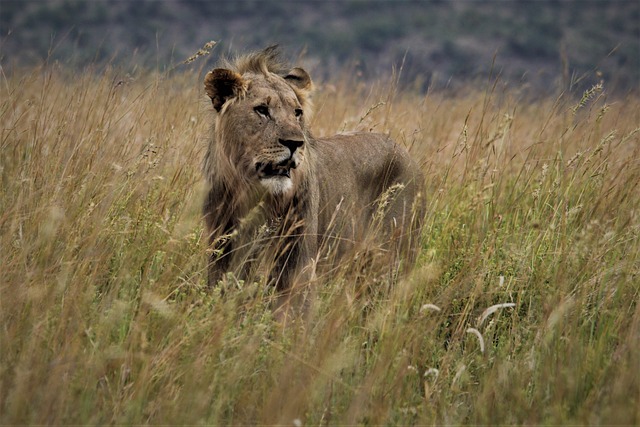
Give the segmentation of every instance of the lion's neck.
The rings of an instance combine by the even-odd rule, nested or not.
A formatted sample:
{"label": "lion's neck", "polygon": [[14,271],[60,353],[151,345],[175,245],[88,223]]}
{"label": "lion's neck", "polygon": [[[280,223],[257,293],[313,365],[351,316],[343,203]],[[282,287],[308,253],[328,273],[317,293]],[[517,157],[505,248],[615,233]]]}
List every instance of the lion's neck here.
{"label": "lion's neck", "polygon": [[242,218],[246,216],[250,216],[253,211],[259,210],[263,211],[266,216],[273,218],[282,217],[288,212],[294,198],[292,193],[274,195],[270,193],[261,186],[242,185],[235,181],[231,183],[225,180],[221,182],[225,194],[229,197],[224,202],[231,211],[235,212],[235,216]]}

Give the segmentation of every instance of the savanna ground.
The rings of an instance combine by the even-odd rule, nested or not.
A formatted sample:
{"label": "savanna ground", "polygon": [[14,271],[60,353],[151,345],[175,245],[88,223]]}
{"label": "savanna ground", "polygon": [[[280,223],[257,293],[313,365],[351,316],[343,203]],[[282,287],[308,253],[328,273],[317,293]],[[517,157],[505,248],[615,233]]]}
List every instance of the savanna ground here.
{"label": "savanna ground", "polygon": [[420,95],[395,91],[394,84],[363,85],[344,77],[320,86],[312,128],[317,135],[352,129],[387,131],[421,160],[426,177],[428,206],[421,255],[414,273],[401,279],[354,259],[321,278],[310,321],[282,326],[268,308],[269,293],[258,283],[237,283],[223,296],[205,288],[205,245],[200,209],[204,189],[200,169],[212,114],[197,71],[166,75],[137,72],[130,76],[115,70],[74,72],[51,66],[0,76],[0,319],[0,424],[219,424],[343,425],[640,423],[640,187],[640,97],[609,97],[605,86],[533,101],[493,80],[456,93]]}

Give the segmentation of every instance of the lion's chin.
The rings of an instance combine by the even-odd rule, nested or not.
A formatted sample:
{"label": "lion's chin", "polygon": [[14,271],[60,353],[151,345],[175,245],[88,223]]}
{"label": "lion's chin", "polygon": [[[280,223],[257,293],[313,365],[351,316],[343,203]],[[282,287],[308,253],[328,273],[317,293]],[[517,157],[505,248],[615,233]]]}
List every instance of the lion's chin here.
{"label": "lion's chin", "polygon": [[270,193],[274,195],[278,195],[285,194],[293,188],[293,184],[291,178],[284,176],[272,176],[260,179],[261,185],[267,189]]}

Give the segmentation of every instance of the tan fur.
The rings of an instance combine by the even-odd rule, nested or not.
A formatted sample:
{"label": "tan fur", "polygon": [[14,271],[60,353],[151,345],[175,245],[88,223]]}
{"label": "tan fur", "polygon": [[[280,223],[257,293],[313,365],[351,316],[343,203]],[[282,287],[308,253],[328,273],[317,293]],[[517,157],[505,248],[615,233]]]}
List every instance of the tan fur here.
{"label": "tan fur", "polygon": [[204,213],[212,251],[209,267],[209,285],[215,285],[228,270],[242,276],[251,276],[255,258],[268,266],[268,280],[286,295],[312,281],[321,248],[332,248],[341,253],[365,238],[373,223],[382,228],[378,232],[382,241],[395,238],[396,249],[410,258],[418,240],[424,209],[422,174],[408,152],[384,135],[369,133],[342,134],[326,138],[313,138],[305,125],[311,110],[312,81],[305,70],[296,67],[287,72],[273,47],[240,58],[208,73],[205,78],[205,91],[211,99],[216,115],[212,138],[205,161],[205,172],[209,185],[209,192],[204,205]]}

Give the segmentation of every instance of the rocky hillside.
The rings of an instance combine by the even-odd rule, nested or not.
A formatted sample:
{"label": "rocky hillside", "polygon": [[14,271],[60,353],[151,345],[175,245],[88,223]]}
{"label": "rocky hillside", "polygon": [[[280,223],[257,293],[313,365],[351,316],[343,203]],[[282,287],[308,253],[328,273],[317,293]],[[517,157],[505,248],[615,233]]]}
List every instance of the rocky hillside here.
{"label": "rocky hillside", "polygon": [[267,1],[231,1],[57,0],[43,1],[1,0],[0,5],[1,64],[4,68],[41,61],[48,58],[80,66],[90,63],[110,61],[167,69],[186,58],[209,40],[221,41],[211,58],[229,51],[252,49],[278,42],[292,58],[301,54],[318,77],[325,77],[339,69],[351,69],[365,79],[376,78],[402,68],[401,83],[420,89],[449,86],[499,73],[504,80],[538,91],[570,87],[577,90],[603,80],[610,90],[626,91],[638,88],[640,80],[640,3],[636,0],[600,1],[345,1],[339,2]]}

